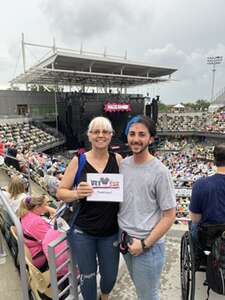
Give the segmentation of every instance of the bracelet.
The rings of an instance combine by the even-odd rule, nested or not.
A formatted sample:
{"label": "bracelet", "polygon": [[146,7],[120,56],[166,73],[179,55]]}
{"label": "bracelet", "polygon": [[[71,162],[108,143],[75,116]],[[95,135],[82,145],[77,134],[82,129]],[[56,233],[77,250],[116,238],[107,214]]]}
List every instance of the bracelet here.
{"label": "bracelet", "polygon": [[145,239],[141,239],[141,243],[143,252],[145,252],[149,249],[146,245],[145,243]]}

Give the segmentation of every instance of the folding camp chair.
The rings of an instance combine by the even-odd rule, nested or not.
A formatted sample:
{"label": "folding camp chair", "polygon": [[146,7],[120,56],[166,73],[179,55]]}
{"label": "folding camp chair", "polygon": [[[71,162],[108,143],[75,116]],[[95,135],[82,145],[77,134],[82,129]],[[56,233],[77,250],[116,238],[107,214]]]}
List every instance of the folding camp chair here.
{"label": "folding camp chair", "polygon": [[[50,280],[50,271],[48,270],[44,272],[42,272],[37,268],[33,265],[31,254],[27,246],[25,245],[24,244],[25,258],[27,269],[28,281],[31,291],[31,295],[32,293],[35,299],[36,300],[42,300],[42,296],[41,295],[47,296],[48,298],[52,299],[52,292]],[[17,234],[16,227],[11,225],[10,229],[12,234],[15,238],[17,241]]]}

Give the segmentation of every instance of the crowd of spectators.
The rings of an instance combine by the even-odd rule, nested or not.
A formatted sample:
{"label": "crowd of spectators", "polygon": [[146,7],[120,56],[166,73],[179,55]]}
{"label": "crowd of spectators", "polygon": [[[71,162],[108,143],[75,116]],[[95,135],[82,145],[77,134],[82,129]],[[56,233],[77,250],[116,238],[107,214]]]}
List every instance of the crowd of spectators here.
{"label": "crowd of spectators", "polygon": [[216,112],[211,115],[211,119],[210,124],[209,123],[206,127],[206,130],[209,132],[224,133],[225,135],[225,112]]}
{"label": "crowd of spectators", "polygon": [[8,172],[10,176],[14,174],[23,174],[23,177],[27,179],[30,178],[43,188],[47,192],[52,196],[55,197],[56,191],[59,183],[64,173],[66,166],[66,160],[61,156],[51,156],[44,153],[35,152],[31,150],[23,149],[22,147],[18,149],[12,148],[7,148],[7,153],[16,155],[11,156],[5,155],[5,164],[8,168]]}
{"label": "crowd of spectators", "polygon": [[[57,188],[65,170],[67,162],[66,158],[53,156],[38,152],[34,150],[35,139],[39,133],[41,138],[45,141],[44,137],[39,129],[28,123],[24,122],[19,124],[1,125],[0,129],[4,128],[4,134],[0,132],[1,146],[4,143],[5,150],[0,146],[1,154],[13,153],[17,161],[16,165],[9,161],[8,165],[13,165],[19,171],[26,174],[43,188],[46,192],[55,197]],[[200,143],[190,139],[184,138],[179,140],[170,138],[160,142],[158,149],[160,150],[156,154],[159,158],[170,170],[173,177],[177,193],[178,212],[177,217],[188,217],[188,206],[191,194],[192,183],[200,177],[210,175],[214,173],[214,167],[212,161],[212,154],[213,146]],[[179,127],[183,130],[201,130],[202,125],[205,131],[205,124],[208,123],[207,127],[209,131],[219,129],[221,133],[225,125],[224,124],[224,114],[220,113],[213,113],[210,119],[207,112],[199,113],[194,116],[187,114],[180,115],[178,114],[173,116],[164,114],[159,117],[159,124],[163,119],[163,122],[168,121],[167,127],[163,124],[163,128],[169,128],[173,130]],[[32,140],[32,144],[27,142],[27,137]],[[32,139],[29,137],[33,135]]]}
{"label": "crowd of spectators", "polygon": [[216,133],[225,134],[225,112],[216,112],[212,113],[206,112],[197,112],[195,113],[165,113],[159,114],[158,121],[158,130],[163,131],[182,131],[211,132]]}
{"label": "crowd of spectators", "polygon": [[18,119],[19,120],[1,120],[0,125],[0,156],[5,158],[5,164],[10,168],[12,173],[12,167],[18,171],[24,173],[26,178],[29,176],[43,188],[53,196],[55,196],[56,191],[60,178],[64,172],[65,168],[65,162],[56,158],[37,151],[38,148],[48,144],[52,144],[57,141],[58,138],[51,134],[50,134],[26,121]]}
{"label": "crowd of spectators", "polygon": [[[171,173],[173,178],[176,190],[177,204],[177,218],[189,218],[189,209],[188,209],[190,201],[192,184],[200,177],[213,175],[215,172],[215,167],[212,160],[212,156],[213,146],[209,144],[205,144],[197,142],[193,140],[181,139],[180,141],[176,140],[171,140],[165,139],[161,144],[160,150],[156,152],[156,156],[167,166]],[[165,144],[165,148],[163,147]]]}
{"label": "crowd of spectators", "polygon": [[157,150],[170,151],[179,151],[184,148],[184,146],[188,143],[187,139],[183,138],[185,139],[179,140],[172,139],[168,140],[170,139],[165,139],[159,144],[157,148],[159,149]]}
{"label": "crowd of spectators", "polygon": [[66,161],[60,157],[51,156],[43,153],[33,152],[29,152],[26,159],[29,163],[30,171],[30,177],[44,189],[52,196],[55,197],[56,195],[56,191],[58,187],[60,181],[64,173],[66,166]]}
{"label": "crowd of spectators", "polygon": [[[178,140],[172,139],[170,140],[166,139],[161,141],[159,149],[155,154],[169,169],[172,175],[176,189],[177,199],[177,217],[181,218],[188,217],[188,207],[191,195],[192,184],[200,177],[214,174],[215,168],[212,159],[212,155],[213,145],[200,143],[193,140],[182,139]],[[52,196],[55,197],[56,191],[65,169],[67,162],[60,157],[52,157],[46,154],[29,151],[23,157],[21,153],[19,157],[20,161],[29,161],[30,173],[31,178],[36,182]]]}

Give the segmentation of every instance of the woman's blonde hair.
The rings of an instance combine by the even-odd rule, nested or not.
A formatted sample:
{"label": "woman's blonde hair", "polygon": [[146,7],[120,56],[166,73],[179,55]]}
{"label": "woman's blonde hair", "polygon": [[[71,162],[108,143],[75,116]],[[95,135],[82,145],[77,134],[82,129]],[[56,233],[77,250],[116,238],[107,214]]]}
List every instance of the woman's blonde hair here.
{"label": "woman's blonde hair", "polygon": [[8,189],[7,189],[11,197],[15,199],[18,195],[25,192],[25,187],[21,178],[17,176],[13,176],[10,181],[8,187]]}
{"label": "woman's blonde hair", "polygon": [[24,216],[27,212],[31,210],[37,206],[41,206],[45,204],[47,204],[48,197],[46,195],[43,195],[39,196],[28,196],[21,201],[19,208],[17,212],[17,214],[20,218]]}
{"label": "woman's blonde hair", "polygon": [[89,124],[87,134],[89,135],[93,130],[97,128],[97,129],[101,129],[106,130],[112,133],[113,135],[113,130],[111,122],[109,119],[101,116],[97,117],[95,117]]}

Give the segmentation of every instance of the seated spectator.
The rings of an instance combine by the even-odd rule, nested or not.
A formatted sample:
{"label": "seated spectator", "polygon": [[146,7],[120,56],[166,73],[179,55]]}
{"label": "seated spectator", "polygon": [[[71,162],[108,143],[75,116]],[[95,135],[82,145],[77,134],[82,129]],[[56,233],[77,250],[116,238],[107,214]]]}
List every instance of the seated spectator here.
{"label": "seated spectator", "polygon": [[13,211],[16,213],[19,207],[22,200],[26,198],[27,194],[26,193],[25,194],[26,190],[23,179],[21,177],[17,176],[12,176],[7,188],[6,187],[6,191],[3,191],[3,192],[7,199]]}
{"label": "seated spectator", "polygon": [[61,176],[61,172],[57,172],[57,171],[51,168],[47,170],[47,174],[44,177],[44,181],[47,186],[47,189],[50,194],[55,197],[56,196],[56,192],[61,179],[60,176]]}
{"label": "seated spectator", "polygon": [[37,170],[37,174],[42,177],[44,177],[44,172],[42,168],[38,168]]}
{"label": "seated spectator", "polygon": [[198,240],[198,224],[221,224],[225,223],[225,143],[214,146],[214,152],[213,150],[214,157],[214,161],[217,168],[216,174],[198,179],[194,185],[193,185],[191,201],[189,206],[191,221],[192,219],[192,235],[197,244]]}
{"label": "seated spectator", "polygon": [[[48,259],[48,244],[55,239],[61,236],[62,234],[59,230],[54,230],[48,219],[42,216],[44,213],[48,212],[52,218],[56,211],[54,208],[48,206],[47,203],[48,197],[41,195],[43,196],[30,197],[26,197],[21,203],[18,212],[18,216],[20,217],[26,245],[29,249],[31,253],[33,264],[39,269],[43,271],[48,268],[47,257]],[[57,258],[56,263],[57,266],[61,264],[66,261],[68,257],[65,251],[62,255]],[[57,247],[55,251],[58,253],[66,247],[66,240]],[[58,276],[63,276],[67,272],[67,268],[65,267],[58,272]]]}
{"label": "seated spectator", "polygon": [[18,148],[17,150],[17,154],[16,157],[19,163],[20,168],[21,172],[25,173],[27,172],[27,168],[28,168],[27,162],[22,152],[22,148]]}
{"label": "seated spectator", "polygon": [[65,162],[62,161],[59,165],[59,170],[61,173],[63,175],[65,171],[66,167],[66,166]]}
{"label": "seated spectator", "polygon": [[60,171],[62,170],[57,169],[54,173],[53,175],[57,177],[59,181],[62,180],[63,176],[62,172]]}
{"label": "seated spectator", "polygon": [[19,162],[16,158],[17,154],[17,150],[14,148],[8,148],[7,151],[5,158],[5,164],[8,166],[13,166],[16,170],[20,171],[20,166]]}
{"label": "seated spectator", "polygon": [[4,150],[4,143],[0,141],[0,156],[4,156],[5,155]]}

